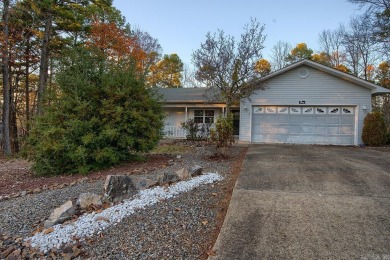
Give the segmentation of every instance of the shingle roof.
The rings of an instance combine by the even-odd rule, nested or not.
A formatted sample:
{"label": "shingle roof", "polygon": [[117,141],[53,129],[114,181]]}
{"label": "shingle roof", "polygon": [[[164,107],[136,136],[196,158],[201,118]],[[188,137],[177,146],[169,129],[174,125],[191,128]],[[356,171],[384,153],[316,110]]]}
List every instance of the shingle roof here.
{"label": "shingle roof", "polygon": [[165,103],[224,103],[219,100],[215,94],[211,93],[210,89],[206,88],[160,88],[156,90],[162,97]]}

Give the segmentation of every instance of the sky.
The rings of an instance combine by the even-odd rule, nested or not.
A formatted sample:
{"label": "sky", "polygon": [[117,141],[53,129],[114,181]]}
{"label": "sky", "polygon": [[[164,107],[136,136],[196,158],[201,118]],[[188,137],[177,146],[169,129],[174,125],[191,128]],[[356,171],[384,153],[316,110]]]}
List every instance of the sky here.
{"label": "sky", "polygon": [[318,39],[319,33],[325,29],[335,30],[342,23],[346,25],[352,16],[362,13],[358,5],[352,4],[344,0],[208,0],[114,0],[113,4],[122,14],[130,25],[145,31],[158,40],[162,47],[164,54],[176,53],[186,65],[192,67],[191,54],[200,47],[201,43],[205,41],[207,32],[215,33],[219,29],[232,36],[238,40],[243,30],[244,25],[249,23],[251,18],[255,18],[265,26],[264,34],[268,35],[264,43],[263,56],[270,61],[271,49],[279,40],[291,43],[293,47],[299,43],[304,42],[315,51],[319,50]]}

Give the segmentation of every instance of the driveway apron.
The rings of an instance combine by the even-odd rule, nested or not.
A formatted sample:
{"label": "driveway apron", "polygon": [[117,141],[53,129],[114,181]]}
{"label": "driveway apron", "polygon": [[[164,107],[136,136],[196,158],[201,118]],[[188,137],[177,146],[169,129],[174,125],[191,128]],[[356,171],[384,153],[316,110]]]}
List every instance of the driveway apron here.
{"label": "driveway apron", "polygon": [[352,147],[301,145],[261,144],[249,146],[242,172],[237,181],[221,232],[213,249],[216,255],[208,258],[213,259],[390,259],[390,149],[367,149]]}

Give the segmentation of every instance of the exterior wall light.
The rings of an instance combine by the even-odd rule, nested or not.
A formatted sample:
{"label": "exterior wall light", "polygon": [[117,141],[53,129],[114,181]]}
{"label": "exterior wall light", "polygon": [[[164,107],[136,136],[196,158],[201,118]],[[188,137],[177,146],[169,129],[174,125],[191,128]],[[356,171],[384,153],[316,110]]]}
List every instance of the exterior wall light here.
{"label": "exterior wall light", "polygon": [[362,109],[363,112],[366,113],[367,113],[368,110],[366,106],[363,106]]}
{"label": "exterior wall light", "polygon": [[245,111],[248,111],[248,109],[246,105],[244,108]]}

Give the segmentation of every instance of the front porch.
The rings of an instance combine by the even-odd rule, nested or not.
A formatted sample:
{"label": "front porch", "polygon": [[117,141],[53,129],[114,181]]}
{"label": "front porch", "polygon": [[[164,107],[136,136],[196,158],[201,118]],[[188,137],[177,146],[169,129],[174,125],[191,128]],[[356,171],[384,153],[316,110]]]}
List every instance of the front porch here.
{"label": "front porch", "polygon": [[197,124],[202,124],[207,125],[213,127],[219,115],[223,115],[226,114],[226,106],[223,104],[200,104],[182,105],[177,104],[173,105],[163,105],[163,111],[165,115],[163,132],[165,138],[186,138],[187,134],[186,130],[182,128],[181,124],[189,119],[193,119]]}

